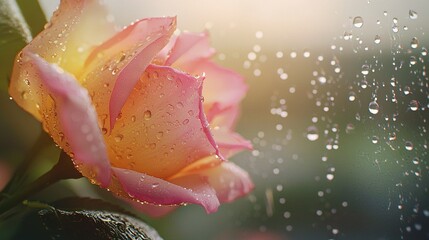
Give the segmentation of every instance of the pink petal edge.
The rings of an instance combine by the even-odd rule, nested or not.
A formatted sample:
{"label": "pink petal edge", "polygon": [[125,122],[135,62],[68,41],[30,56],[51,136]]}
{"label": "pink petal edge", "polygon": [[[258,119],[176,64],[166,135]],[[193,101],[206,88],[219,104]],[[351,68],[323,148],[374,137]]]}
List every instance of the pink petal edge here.
{"label": "pink petal edge", "polygon": [[211,213],[216,211],[220,204],[213,189],[201,178],[197,176],[176,179],[175,182],[170,182],[138,172],[113,167],[112,169],[119,183],[131,199],[135,199],[145,203],[168,205],[179,205],[189,203],[198,204],[204,207],[207,213]]}
{"label": "pink petal edge", "polygon": [[109,103],[110,129],[113,129],[116,119],[138,80],[157,53],[162,50],[168,41],[175,28],[176,17],[170,18],[170,22],[165,24],[162,28],[162,30],[156,38],[149,45],[137,50],[138,53],[120,72],[114,86]]}
{"label": "pink petal edge", "polygon": [[96,114],[86,90],[78,85],[73,76],[65,72],[57,66],[49,63],[37,55],[30,52],[24,52],[23,55],[28,58],[33,63],[40,76],[41,81],[55,102],[59,116],[60,123],[66,138],[74,154],[74,162],[83,175],[105,187],[109,185],[111,177],[110,165],[107,154],[102,135],[98,127]]}

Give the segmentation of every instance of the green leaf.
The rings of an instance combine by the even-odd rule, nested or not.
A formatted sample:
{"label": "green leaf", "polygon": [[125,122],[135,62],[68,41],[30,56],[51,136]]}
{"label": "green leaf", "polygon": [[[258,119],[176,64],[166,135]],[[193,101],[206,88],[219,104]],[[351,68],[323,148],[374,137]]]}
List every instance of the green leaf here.
{"label": "green leaf", "polygon": [[[27,44],[31,41],[33,35],[37,34],[41,29],[41,25],[46,22],[44,15],[37,1],[33,0],[19,1],[22,3],[18,5],[15,0],[1,0],[0,3],[0,91],[6,91],[8,85],[9,79],[16,54]],[[32,23],[27,25],[27,21]]]}
{"label": "green leaf", "polygon": [[39,211],[42,222],[49,234],[54,239],[116,239],[120,240],[137,239],[144,240],[148,239],[157,240],[162,239],[154,229],[141,221],[141,220],[124,214],[101,210],[76,210],[70,211],[51,207]]}

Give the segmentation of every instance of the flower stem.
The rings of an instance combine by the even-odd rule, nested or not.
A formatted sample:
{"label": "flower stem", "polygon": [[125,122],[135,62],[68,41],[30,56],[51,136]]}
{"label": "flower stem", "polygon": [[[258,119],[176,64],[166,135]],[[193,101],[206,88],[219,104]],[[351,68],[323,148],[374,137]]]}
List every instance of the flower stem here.
{"label": "flower stem", "polygon": [[31,166],[33,162],[39,155],[51,142],[49,135],[48,135],[43,131],[41,131],[34,144],[29,150],[24,157],[24,158],[16,170],[14,175],[12,179],[8,182],[7,186],[3,189],[2,193],[8,193],[21,184],[22,184],[25,179],[24,177],[27,171]]}
{"label": "flower stem", "polygon": [[58,162],[53,168],[30,184],[24,187],[19,191],[15,193],[11,194],[11,198],[7,198],[0,202],[0,216],[6,212],[21,203],[29,197],[36,193],[61,180],[68,179],[77,179],[83,176],[77,171],[73,165],[72,161],[66,153],[62,151]]}

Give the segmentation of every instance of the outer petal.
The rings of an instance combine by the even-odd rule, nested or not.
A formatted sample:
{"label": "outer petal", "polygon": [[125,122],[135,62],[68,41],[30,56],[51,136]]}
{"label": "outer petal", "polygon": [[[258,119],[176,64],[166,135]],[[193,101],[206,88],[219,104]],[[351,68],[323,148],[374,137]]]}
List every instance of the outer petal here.
{"label": "outer petal", "polygon": [[[58,10],[54,14],[50,21],[42,32],[28,45],[23,50],[31,52],[39,55],[48,62],[58,64],[66,71],[78,76],[87,56],[94,46],[99,44],[113,34],[113,24],[107,22],[105,9],[95,0],[62,0]],[[39,80],[34,78],[33,68],[22,60],[22,54],[19,54],[16,59],[17,63],[14,66],[14,73],[11,79],[10,88],[10,93],[20,106],[40,120],[41,118],[36,102],[40,102],[48,96],[36,95],[39,91],[37,90]],[[20,96],[25,94],[25,98]]]}
{"label": "outer petal", "polygon": [[220,151],[224,157],[230,157],[236,153],[246,149],[248,150],[252,150],[253,148],[251,142],[245,139],[240,135],[225,128],[221,128],[217,127],[219,128],[213,128],[212,131],[215,140],[218,145]]}
{"label": "outer petal", "polygon": [[[198,168],[198,167],[182,173],[177,177],[183,178],[186,176],[193,176],[197,175],[201,177],[206,178],[209,185],[215,189],[218,198],[220,202],[230,202],[248,193],[253,190],[254,186],[247,172],[231,162],[222,162],[215,166],[206,168],[202,167]],[[218,162],[215,158],[213,162]]]}
{"label": "outer petal", "polygon": [[221,108],[220,109],[219,104],[213,104],[206,114],[207,114],[207,118],[210,123],[212,127],[220,127],[232,130],[235,128],[236,123],[239,116],[239,106],[237,105],[233,105],[226,108]]}
{"label": "outer petal", "polygon": [[[116,119],[123,105],[137,82],[147,66],[158,52],[163,48],[174,31],[176,22],[175,18],[154,18],[150,19],[143,19],[131,25],[98,47],[88,58],[86,63],[87,67],[83,76],[83,85],[89,90],[96,107],[100,119],[102,120],[101,125],[105,128],[110,130],[113,126]],[[106,120],[109,115],[110,119]]]}
{"label": "outer petal", "polygon": [[202,59],[206,59],[211,57],[215,53],[214,49],[210,47],[210,43],[209,38],[207,32],[201,33],[194,33],[184,32],[178,36],[164,65],[172,65],[175,67],[179,67],[183,65],[189,65],[193,63]]}
{"label": "outer petal", "polygon": [[163,179],[173,175],[190,164],[204,157],[211,155],[219,155],[217,147],[210,132],[206,118],[202,110],[201,94],[202,80],[183,73],[169,67],[150,65],[134,89],[123,109],[122,113],[110,135],[106,138],[109,148],[109,154],[112,164],[117,167],[129,169]]}
{"label": "outer petal", "polygon": [[[168,182],[164,180],[141,173],[133,171],[117,168],[112,168],[118,182],[122,189],[128,196],[130,198],[146,203],[166,205],[176,205],[190,203],[198,204],[204,207],[208,213],[215,212],[219,206],[219,202],[213,189],[206,183],[205,179],[198,176],[189,176],[181,178],[177,178],[174,182]],[[123,197],[128,197],[120,192],[118,192]],[[111,189],[115,191],[116,187]]]}
{"label": "outer petal", "polygon": [[247,90],[243,77],[236,73],[228,69],[221,67],[208,59],[214,54],[214,50],[210,46],[209,38],[207,33],[191,33],[185,32],[178,36],[165,62],[165,65],[171,65],[176,68],[181,69],[193,75],[204,75],[206,78],[203,94],[205,98],[205,106],[210,106],[213,104],[217,103],[220,109],[237,104],[244,96]]}
{"label": "outer petal", "polygon": [[43,93],[50,96],[50,101],[42,102],[39,109],[44,113],[43,123],[48,132],[52,135],[56,143],[65,149],[69,155],[72,155],[77,168],[88,178],[105,187],[109,184],[110,178],[110,166],[102,136],[97,124],[96,114],[86,90],[79,86],[74,77],[67,73],[57,66],[47,62],[37,55],[24,52],[24,56],[34,67],[41,84],[39,94]]}
{"label": "outer petal", "polygon": [[205,100],[205,106],[211,106],[217,103],[219,108],[226,108],[238,104],[244,96],[248,87],[244,82],[244,78],[240,75],[233,71],[222,67],[208,60],[203,60],[191,65],[181,65],[181,68],[192,74],[203,75],[206,77],[203,93]]}

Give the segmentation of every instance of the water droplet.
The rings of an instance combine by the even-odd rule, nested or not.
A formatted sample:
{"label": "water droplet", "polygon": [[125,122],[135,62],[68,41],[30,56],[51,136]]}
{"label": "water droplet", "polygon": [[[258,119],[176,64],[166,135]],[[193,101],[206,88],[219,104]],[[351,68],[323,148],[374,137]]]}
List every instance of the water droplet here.
{"label": "water droplet", "polygon": [[415,65],[417,62],[417,60],[415,56],[411,56],[410,59],[410,65]]}
{"label": "water droplet", "polygon": [[164,133],[161,131],[156,134],[157,139],[161,139],[162,138]]}
{"label": "water droplet", "polygon": [[326,175],[326,178],[330,181],[332,181],[334,179],[334,175],[330,173]]}
{"label": "water droplet", "polygon": [[114,140],[117,142],[121,142],[123,138],[123,135],[121,134],[119,134],[115,136]]}
{"label": "water droplet", "polygon": [[152,114],[150,110],[146,110],[144,113],[144,118],[145,120],[149,120],[152,116]]}
{"label": "water droplet", "polygon": [[409,18],[413,20],[417,19],[418,17],[418,16],[417,12],[413,10],[409,10]]}
{"label": "water droplet", "polygon": [[375,115],[376,114],[379,112],[379,106],[377,102],[375,101],[374,101],[370,103],[369,106],[369,112]]}
{"label": "water droplet", "polygon": [[157,188],[159,185],[159,183],[154,183],[150,186],[153,188]]}
{"label": "water droplet", "polygon": [[393,141],[396,140],[396,133],[395,132],[391,132],[390,134],[389,132],[389,141]]}
{"label": "water droplet", "polygon": [[406,95],[410,94],[410,90],[411,91],[409,86],[405,86],[403,91],[405,95]]}
{"label": "water droplet", "polygon": [[413,158],[412,162],[414,163],[412,164],[418,165],[420,161],[418,157],[414,157],[416,158]]}
{"label": "water droplet", "polygon": [[364,89],[366,89],[368,86],[368,84],[366,80],[362,80],[361,84],[361,88]]}
{"label": "water droplet", "polygon": [[184,119],[186,120],[183,120],[182,124],[183,122],[183,125],[185,125],[189,123],[189,119]]}
{"label": "water droplet", "polygon": [[131,116],[131,121],[134,122],[136,121],[136,116],[134,115]]}
{"label": "water droplet", "polygon": [[315,126],[311,126],[307,128],[307,135],[306,135],[308,140],[312,141],[316,141],[319,137],[318,130]]}
{"label": "water droplet", "polygon": [[411,48],[415,49],[416,48],[417,48],[419,44],[419,40],[415,37],[413,37],[411,41]]}
{"label": "water droplet", "polygon": [[111,75],[116,75],[119,71],[119,69],[118,68],[114,68],[111,73],[113,74]]}
{"label": "water droplet", "polygon": [[413,143],[410,141],[406,141],[405,144],[405,149],[409,151],[413,150]]}
{"label": "water droplet", "polygon": [[358,16],[353,19],[353,23],[354,27],[359,28],[361,28],[363,25],[363,18],[359,16]]}
{"label": "water droplet", "polygon": [[193,116],[194,114],[192,110],[189,110],[188,113],[189,116]]}
{"label": "water droplet", "polygon": [[353,102],[354,100],[355,102],[356,96],[355,92],[350,92],[348,97],[349,101]]}
{"label": "water droplet", "polygon": [[374,43],[379,44],[381,41],[381,39],[379,35],[376,35],[374,41]]}
{"label": "water droplet", "polygon": [[417,111],[419,106],[419,104],[417,100],[411,100],[409,105],[410,109],[410,110],[415,111]]}
{"label": "water droplet", "polygon": [[371,141],[373,144],[377,144],[379,140],[378,136],[374,136],[376,135],[372,136]]}
{"label": "water droplet", "polygon": [[395,33],[397,33],[399,30],[398,26],[396,26],[398,25],[394,23],[392,26],[392,31]]}
{"label": "water droplet", "polygon": [[368,65],[364,64],[363,66],[362,64],[362,68],[361,73],[364,75],[368,75],[369,73],[369,69],[370,69]]}
{"label": "water droplet", "polygon": [[325,76],[320,76],[319,75],[318,80],[321,84],[325,84],[327,80]]}
{"label": "water droplet", "polygon": [[27,91],[22,91],[21,93],[21,97],[23,100],[27,100],[28,99],[28,95]]}

